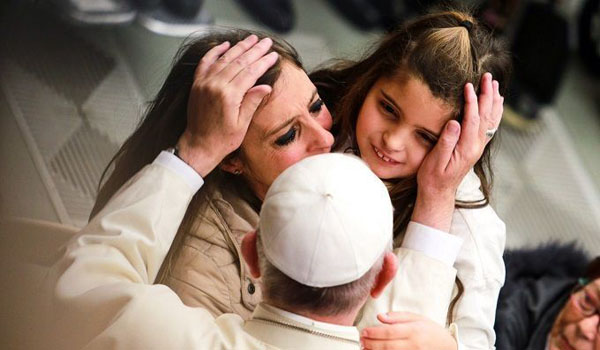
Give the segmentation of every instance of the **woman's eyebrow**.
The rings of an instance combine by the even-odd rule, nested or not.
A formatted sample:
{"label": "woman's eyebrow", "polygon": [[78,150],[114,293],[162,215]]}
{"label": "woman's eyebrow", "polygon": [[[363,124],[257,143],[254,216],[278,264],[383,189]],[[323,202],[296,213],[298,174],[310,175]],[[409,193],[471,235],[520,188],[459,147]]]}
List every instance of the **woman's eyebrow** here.
{"label": "woman's eyebrow", "polygon": [[274,134],[278,133],[278,132],[294,122],[297,118],[297,116],[295,116],[288,119],[273,129],[264,134],[264,139],[265,139],[273,135]]}

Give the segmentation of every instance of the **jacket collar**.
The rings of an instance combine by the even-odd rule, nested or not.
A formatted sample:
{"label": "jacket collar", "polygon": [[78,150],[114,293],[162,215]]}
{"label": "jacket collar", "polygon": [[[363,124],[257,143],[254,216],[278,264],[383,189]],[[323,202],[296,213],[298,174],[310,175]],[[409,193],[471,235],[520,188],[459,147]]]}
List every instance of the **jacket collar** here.
{"label": "jacket collar", "polygon": [[253,336],[266,343],[282,349],[291,349],[295,348],[300,349],[324,348],[331,349],[351,349],[355,350],[360,348],[358,330],[354,327],[349,327],[333,325],[311,320],[307,318],[297,315],[290,317],[290,313],[286,312],[263,303],[260,303],[255,309],[251,319],[245,322],[244,327],[245,331]]}

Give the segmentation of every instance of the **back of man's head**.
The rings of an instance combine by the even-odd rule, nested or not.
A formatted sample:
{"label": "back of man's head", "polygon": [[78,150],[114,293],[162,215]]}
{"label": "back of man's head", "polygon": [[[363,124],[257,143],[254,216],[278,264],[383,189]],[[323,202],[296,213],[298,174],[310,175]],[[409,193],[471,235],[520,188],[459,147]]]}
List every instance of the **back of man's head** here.
{"label": "back of man's head", "polygon": [[306,158],[283,172],[271,186],[265,198],[260,215],[257,247],[263,284],[263,295],[266,302],[291,310],[301,311],[323,316],[337,315],[354,310],[364,302],[375,283],[386,253],[391,250],[393,223],[393,208],[385,185],[374,175],[363,161],[353,156],[330,153]]}

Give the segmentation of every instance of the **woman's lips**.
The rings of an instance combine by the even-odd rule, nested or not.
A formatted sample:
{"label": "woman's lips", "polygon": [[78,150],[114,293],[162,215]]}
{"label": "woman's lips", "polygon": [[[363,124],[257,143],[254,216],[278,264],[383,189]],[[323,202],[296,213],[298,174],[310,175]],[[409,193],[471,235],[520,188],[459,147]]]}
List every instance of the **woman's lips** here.
{"label": "woman's lips", "polygon": [[381,160],[391,165],[399,164],[399,162],[391,158],[385,154],[385,153],[374,146],[372,146],[375,153],[378,157]]}

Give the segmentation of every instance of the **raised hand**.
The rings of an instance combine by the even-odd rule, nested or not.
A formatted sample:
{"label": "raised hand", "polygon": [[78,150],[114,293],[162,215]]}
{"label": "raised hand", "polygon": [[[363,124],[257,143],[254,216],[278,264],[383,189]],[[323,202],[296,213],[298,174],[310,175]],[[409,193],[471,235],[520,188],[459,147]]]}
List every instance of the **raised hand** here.
{"label": "raised hand", "polygon": [[277,61],[278,55],[274,52],[267,54],[272,44],[271,39],[266,38],[259,41],[257,35],[251,35],[230,48],[230,43],[225,42],[209,50],[201,60],[195,72],[195,78],[189,96],[187,112],[187,126],[178,143],[180,157],[202,176],[206,176],[229,154],[241,145],[253,115],[264,97],[273,89],[267,85],[254,86],[259,78]]}
{"label": "raised hand", "polygon": [[482,76],[481,87],[481,92],[478,98],[474,90],[473,85],[469,83],[465,85],[465,98],[464,117],[461,126],[456,120],[450,120],[446,125],[436,145],[426,157],[417,173],[418,191],[417,201],[412,220],[441,230],[448,231],[450,227],[455,195],[457,189],[464,177],[480,158],[493,133],[499,126],[503,110],[503,98],[499,93],[499,86],[497,81],[492,81],[492,75],[487,73]]}

